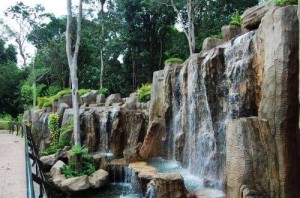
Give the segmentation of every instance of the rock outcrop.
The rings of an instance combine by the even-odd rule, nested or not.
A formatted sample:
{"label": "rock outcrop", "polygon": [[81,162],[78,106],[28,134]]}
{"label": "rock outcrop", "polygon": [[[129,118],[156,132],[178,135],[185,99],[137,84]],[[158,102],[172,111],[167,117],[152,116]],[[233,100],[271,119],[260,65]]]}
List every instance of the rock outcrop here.
{"label": "rock outcrop", "polygon": [[298,77],[299,65],[298,53],[299,49],[299,34],[297,12],[297,6],[288,6],[284,7],[276,7],[268,11],[262,19],[260,26],[257,33],[257,45],[259,58],[262,62],[263,66],[262,97],[261,104],[259,110],[259,117],[267,120],[270,124],[271,132],[275,139],[278,155],[280,189],[280,197],[297,197],[299,193],[296,186],[300,186],[299,174],[300,160],[297,151],[297,133],[299,133],[299,110],[298,91],[299,81]]}
{"label": "rock outcrop", "polygon": [[[240,30],[224,39],[230,41],[211,49],[191,56],[185,63],[171,67],[166,66],[164,70],[154,73],[154,86],[150,106],[150,119],[148,131],[140,152],[141,156],[145,158],[161,155],[165,158],[179,161],[193,173],[203,179],[211,187],[225,189],[226,182],[228,187],[227,197],[239,197],[257,195],[271,197],[297,197],[297,187],[299,183],[300,165],[297,138],[299,139],[299,105],[298,96],[299,92],[298,67],[299,63],[298,54],[299,33],[298,29],[297,6],[291,6],[279,7],[272,4],[245,12],[244,17],[249,19],[246,26],[250,30],[259,26],[258,30],[251,31],[239,36]],[[245,166],[241,163],[242,168],[230,164],[230,160],[235,158],[244,161]],[[152,130],[151,117],[159,128]],[[229,130],[241,134],[231,136],[225,132]],[[233,125],[244,126],[241,128],[232,127]],[[230,125],[231,129],[227,129],[229,123],[236,123]],[[228,32],[226,27],[222,32]],[[230,167],[225,163],[226,158]],[[246,119],[245,124],[242,118]]]}
{"label": "rock outcrop", "polygon": [[170,198],[168,197],[177,198],[183,198],[187,197],[183,179],[180,174],[174,173],[166,174],[162,173],[158,173],[155,177],[148,185],[148,189],[145,197],[148,198],[154,197],[163,198]]}
{"label": "rock outcrop", "polygon": [[226,140],[226,154],[227,152],[226,161],[227,185],[227,197],[245,197],[249,196],[262,197],[280,197],[278,166],[278,158],[276,150],[276,146],[268,121],[259,119],[255,116],[250,118],[242,118],[234,120],[230,122],[226,132],[227,135]]}

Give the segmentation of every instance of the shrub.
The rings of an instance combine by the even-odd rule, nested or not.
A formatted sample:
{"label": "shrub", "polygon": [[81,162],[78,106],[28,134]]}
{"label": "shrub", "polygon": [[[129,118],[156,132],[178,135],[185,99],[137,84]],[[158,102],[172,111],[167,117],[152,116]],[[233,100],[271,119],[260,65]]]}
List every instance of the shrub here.
{"label": "shrub", "polygon": [[210,37],[217,39],[223,39],[223,37],[222,33],[218,33],[218,34],[213,35]]}
{"label": "shrub", "polygon": [[164,64],[165,62],[165,64],[172,63],[179,63],[179,64],[183,63],[183,60],[179,58],[168,58],[170,59],[165,60]]}
{"label": "shrub", "polygon": [[11,115],[7,114],[0,114],[0,130],[8,130],[10,129],[10,125],[9,122],[12,121],[13,121],[13,119]]}
{"label": "shrub", "polygon": [[[44,107],[48,107],[52,105],[53,102],[61,98],[65,95],[73,93],[71,89],[65,89],[61,91],[60,91],[54,95],[49,97],[38,97],[37,99],[38,107],[40,108]],[[91,89],[82,89],[78,90],[79,97],[80,96],[81,96],[91,91],[89,90]]]}
{"label": "shrub", "polygon": [[298,2],[298,0],[274,0],[275,4],[278,5],[296,5]]}
{"label": "shrub", "polygon": [[62,167],[61,171],[66,177],[67,178],[78,177],[76,176],[90,175],[96,171],[96,169],[93,163],[93,159],[91,155],[88,152],[87,148],[78,146],[73,146],[71,150],[71,157],[68,165]]}
{"label": "shrub", "polygon": [[150,100],[151,96],[152,85],[150,84],[144,84],[146,85],[142,85],[142,87],[140,87],[137,91],[138,101],[141,102],[148,102]]}
{"label": "shrub", "polygon": [[58,143],[59,144],[53,145],[51,144],[47,149],[43,150],[40,154],[41,156],[45,156],[49,155],[54,154],[60,149],[62,149],[66,146],[70,146],[69,141],[66,139],[61,139],[63,140]]}
{"label": "shrub", "polygon": [[92,90],[88,89],[82,89],[78,90],[79,97],[80,96],[81,96],[85,94],[90,92]]}
{"label": "shrub", "polygon": [[103,95],[107,96],[109,92],[107,88],[102,87],[102,89],[101,87],[98,91],[99,94],[103,94]]}
{"label": "shrub", "polygon": [[52,140],[51,145],[55,145],[59,143],[60,130],[59,123],[59,115],[55,114],[50,114],[48,124],[49,129],[51,134],[51,138]]}
{"label": "shrub", "polygon": [[240,14],[239,11],[236,11],[231,17],[230,25],[241,26],[243,22]]}

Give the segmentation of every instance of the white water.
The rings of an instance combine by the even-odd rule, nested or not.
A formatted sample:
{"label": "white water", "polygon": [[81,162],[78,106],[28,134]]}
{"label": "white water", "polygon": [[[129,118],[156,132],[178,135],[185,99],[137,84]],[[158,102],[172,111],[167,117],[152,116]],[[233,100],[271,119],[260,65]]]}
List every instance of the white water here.
{"label": "white water", "polygon": [[[244,105],[246,98],[245,93],[248,94],[248,90],[241,94],[241,87],[252,83],[250,75],[252,71],[252,56],[251,43],[255,32],[250,32],[233,40],[225,46],[224,55],[224,65],[220,65],[215,56],[215,51],[211,50],[200,60],[195,57],[185,64],[175,78],[175,83],[172,84],[172,112],[171,121],[167,129],[167,151],[164,157],[170,160],[176,160],[180,162],[190,175],[185,172],[180,172],[187,178],[191,178],[195,177],[200,181],[195,183],[199,184],[199,188],[203,188],[203,183],[208,186],[220,189],[224,188],[225,175],[224,171],[225,165],[226,134],[225,133],[227,124],[230,119],[243,116],[247,113],[249,117],[253,112]],[[179,148],[176,142],[178,135],[184,133],[184,146],[181,157],[177,153]],[[187,80],[183,77],[187,72]],[[219,65],[213,65],[216,61]],[[168,166],[173,165],[168,162]]]}

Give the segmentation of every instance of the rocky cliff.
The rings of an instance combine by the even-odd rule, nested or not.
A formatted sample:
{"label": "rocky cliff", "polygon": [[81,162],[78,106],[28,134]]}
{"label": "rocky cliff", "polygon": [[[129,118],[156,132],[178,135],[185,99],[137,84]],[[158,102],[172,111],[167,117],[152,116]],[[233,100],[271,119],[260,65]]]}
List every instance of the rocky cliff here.
{"label": "rocky cliff", "polygon": [[244,15],[244,30],[245,34],[236,37],[236,30],[233,34],[227,34],[226,41],[229,35],[235,36],[230,41],[213,48],[212,43],[203,49],[211,49],[192,56],[183,64],[168,64],[163,71],[154,72],[152,97],[150,107],[150,127],[140,152],[141,156],[145,158],[157,156],[179,161],[195,175],[202,178],[204,186],[226,190],[228,197],[298,197],[300,164],[297,140],[299,136],[299,109],[298,92],[299,84],[298,75],[299,65],[298,50],[299,34],[297,12],[297,6],[280,7],[268,4],[264,6],[258,6],[246,11]]}

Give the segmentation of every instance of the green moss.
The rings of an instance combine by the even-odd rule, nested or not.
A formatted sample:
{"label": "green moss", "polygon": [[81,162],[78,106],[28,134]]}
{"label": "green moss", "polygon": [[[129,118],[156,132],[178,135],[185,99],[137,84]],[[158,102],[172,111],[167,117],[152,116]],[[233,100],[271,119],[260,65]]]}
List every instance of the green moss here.
{"label": "green moss", "polygon": [[223,37],[222,33],[217,33],[219,34],[212,35],[211,38],[219,39],[223,39]]}
{"label": "green moss", "polygon": [[236,11],[232,16],[231,18],[230,25],[241,26],[243,22],[243,21],[239,12],[240,11]]}
{"label": "green moss", "polygon": [[137,90],[138,100],[140,102],[147,102],[149,101],[151,97],[152,85],[150,84],[144,84],[146,85],[142,85],[142,87]]}
{"label": "green moss", "polygon": [[179,64],[183,63],[183,60],[179,58],[168,58],[170,59],[165,60],[164,64],[165,62],[165,64],[172,63],[179,63]]}
{"label": "green moss", "polygon": [[298,0],[274,0],[275,4],[278,5],[283,5],[281,6],[290,5],[294,5],[298,4]]}
{"label": "green moss", "polygon": [[[65,89],[61,91],[60,91],[56,94],[52,96],[48,97],[38,97],[37,100],[38,106],[39,108],[46,107],[50,107],[53,103],[53,102],[58,100],[64,96],[72,93],[72,90],[70,89]],[[81,89],[77,91],[80,97],[81,96],[91,91],[90,89]]]}

